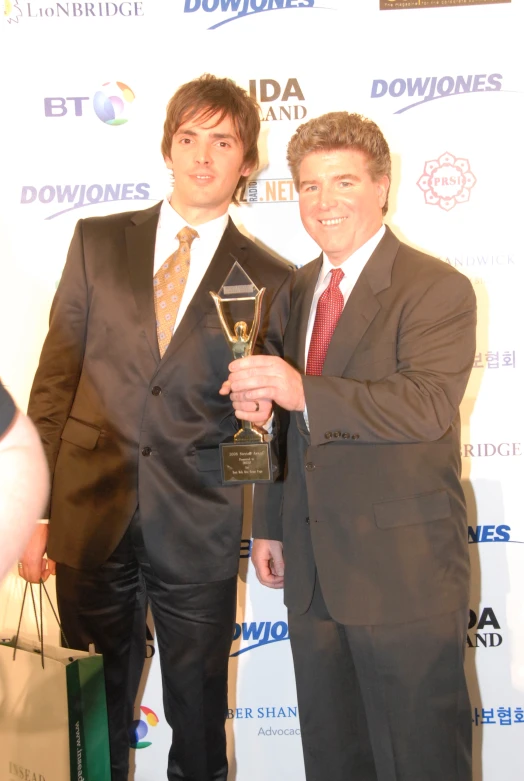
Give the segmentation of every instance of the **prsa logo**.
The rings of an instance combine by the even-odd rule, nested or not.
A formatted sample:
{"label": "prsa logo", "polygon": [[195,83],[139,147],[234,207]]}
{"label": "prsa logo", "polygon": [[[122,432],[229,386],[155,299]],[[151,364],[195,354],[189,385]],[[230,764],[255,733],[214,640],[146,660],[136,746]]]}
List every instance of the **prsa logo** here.
{"label": "prsa logo", "polygon": [[[291,120],[299,121],[305,118],[307,114],[307,109],[303,102],[304,95],[297,78],[289,78],[284,86],[274,79],[249,80],[249,95],[260,104],[260,117],[262,121]],[[264,105],[268,102],[274,103],[268,107]],[[279,106],[274,104],[276,100],[280,100]],[[300,101],[289,103],[290,98],[295,101]]]}
{"label": "prsa logo", "polygon": [[[135,97],[133,90],[125,83],[118,81],[104,83],[100,89],[96,91],[92,99],[94,112],[99,119],[106,125],[117,126],[127,123],[130,117]],[[75,96],[71,97],[44,97],[44,113],[47,118],[60,118],[67,115],[71,116],[74,106],[74,116],[79,117],[84,116],[83,110],[85,101],[91,100],[88,96]]]}
{"label": "prsa logo", "polygon": [[[200,11],[211,13],[227,14],[229,16],[212,25],[207,29],[214,30],[227,23],[256,14],[280,10],[315,8],[315,0],[185,0],[184,7],[184,13],[194,13]],[[326,10],[327,6],[323,6],[321,10]]]}
{"label": "prsa logo", "polygon": [[21,3],[21,0],[4,0],[4,16],[8,24],[17,24],[24,18],[34,19],[41,18],[51,19],[69,17],[73,18],[102,17],[140,17],[144,15],[142,2],[137,0],[120,2],[55,2],[44,4],[32,2]]}
{"label": "prsa logo", "polygon": [[254,204],[255,203],[289,203],[298,201],[298,195],[292,179],[258,179],[248,181],[241,198],[241,202]]}
{"label": "prsa logo", "polygon": [[73,210],[102,203],[117,201],[137,201],[150,200],[149,195],[150,184],[143,182],[139,183],[91,184],[46,185],[39,187],[28,185],[22,187],[20,204],[27,205],[37,202],[45,204],[62,205],[59,209],[46,217],[45,220],[51,220]]}
{"label": "prsa logo", "polygon": [[[495,611],[490,607],[483,607],[479,617],[471,608],[469,612],[470,615],[468,627],[467,642],[467,648],[498,648],[503,642],[503,635],[492,630],[500,630],[501,626],[495,614]],[[474,630],[472,633],[468,630]],[[486,629],[489,631],[481,631]]]}
{"label": "prsa logo", "polygon": [[468,202],[470,198],[470,191],[476,183],[476,179],[470,169],[469,161],[464,158],[458,158],[447,152],[436,159],[426,161],[423,175],[419,178],[417,185],[424,193],[425,203],[429,205],[437,205],[445,211],[449,211],[459,204]]}
{"label": "prsa logo", "polygon": [[159,720],[155,712],[149,708],[141,705],[140,709],[146,720],[140,719],[133,721],[129,730],[129,743],[131,748],[136,749],[143,749],[149,747],[152,742],[143,740],[148,734],[149,727],[157,727]]}
{"label": "prsa logo", "polygon": [[235,657],[259,647],[278,642],[289,640],[289,634],[287,622],[281,621],[273,622],[267,621],[235,624],[233,638],[233,642],[240,640],[243,646],[229,655]]}
{"label": "prsa logo", "polygon": [[463,94],[498,91],[502,90],[502,73],[488,74],[446,76],[440,77],[434,76],[410,78],[395,78],[389,82],[382,79],[375,79],[372,84],[371,93],[371,98],[375,99],[382,98],[388,95],[392,98],[419,98],[394,112],[396,114],[400,114],[415,107],[434,100]]}
{"label": "prsa logo", "polygon": [[491,524],[485,525],[477,525],[476,527],[468,526],[468,544],[489,543],[509,542],[522,544],[518,541],[511,539],[511,526],[504,524],[495,525]]}

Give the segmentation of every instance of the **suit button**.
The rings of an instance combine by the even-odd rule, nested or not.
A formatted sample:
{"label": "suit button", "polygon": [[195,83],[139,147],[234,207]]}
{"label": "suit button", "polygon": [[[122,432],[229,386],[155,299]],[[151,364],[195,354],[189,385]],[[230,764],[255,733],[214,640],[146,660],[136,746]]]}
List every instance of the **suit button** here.
{"label": "suit button", "polygon": [[160,386],[154,386],[151,391],[152,395],[157,396],[158,396],[161,394],[162,390]]}
{"label": "suit button", "polygon": [[333,432],[333,437],[335,438],[339,438],[341,436],[341,432],[340,431],[337,431]]}
{"label": "suit button", "polygon": [[330,431],[326,432],[325,433],[325,439],[330,439],[332,436],[332,432],[328,432]]}
{"label": "suit button", "polygon": [[350,437],[355,440],[355,439],[359,439],[360,435],[357,433],[358,434],[354,434]]}
{"label": "suit button", "polygon": [[351,435],[347,432],[342,433],[342,439],[347,439],[351,437]]}
{"label": "suit button", "polygon": [[150,455],[152,451],[151,447],[147,446],[143,448],[141,452],[143,456],[147,456],[146,457]]}
{"label": "suit button", "polygon": [[312,462],[307,462],[306,465],[306,470],[309,471],[313,471],[315,468],[315,464]]}

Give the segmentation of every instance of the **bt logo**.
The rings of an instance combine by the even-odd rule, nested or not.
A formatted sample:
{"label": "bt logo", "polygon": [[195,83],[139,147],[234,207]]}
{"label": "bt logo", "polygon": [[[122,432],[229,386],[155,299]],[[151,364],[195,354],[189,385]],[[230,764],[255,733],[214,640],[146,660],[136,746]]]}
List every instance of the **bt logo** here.
{"label": "bt logo", "polygon": [[[127,123],[130,117],[132,105],[136,96],[129,86],[122,82],[105,82],[93,97],[93,108],[96,115],[101,121],[108,125],[121,125]],[[84,102],[89,101],[90,97],[77,96],[73,97],[44,97],[44,108],[45,116],[55,118],[65,116],[74,112],[75,116],[79,117],[83,116]]]}
{"label": "bt logo", "polygon": [[145,721],[141,719],[133,721],[129,730],[129,739],[130,747],[134,749],[142,749],[150,746],[152,742],[143,740],[148,733],[148,727],[155,727],[159,724],[159,719],[153,710],[141,705],[140,708],[145,717]]}

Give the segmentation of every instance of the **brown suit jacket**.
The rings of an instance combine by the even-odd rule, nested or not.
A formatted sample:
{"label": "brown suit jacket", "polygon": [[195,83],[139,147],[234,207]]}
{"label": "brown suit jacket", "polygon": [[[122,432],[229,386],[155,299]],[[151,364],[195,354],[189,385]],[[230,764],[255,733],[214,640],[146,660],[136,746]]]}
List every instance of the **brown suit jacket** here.
{"label": "brown suit jacket", "polygon": [[[304,376],[304,383],[309,429],[302,413],[292,413],[288,432],[288,468],[285,483],[276,485],[270,494],[255,494],[254,536],[283,540],[285,561],[285,601],[291,611],[305,612],[311,602],[316,571],[330,614],[346,625],[394,624],[453,610],[468,604],[469,566],[465,499],[460,482],[460,423],[458,410],[473,363],[475,348],[476,300],[470,281],[447,264],[400,243],[388,229],[360,276],[341,315],[327,353],[322,376]],[[303,373],[306,330],[314,290],[322,262],[321,257],[298,271],[285,338],[285,357]]]}
{"label": "brown suit jacket", "polygon": [[29,412],[42,437],[52,476],[49,553],[53,559],[77,568],[93,568],[105,561],[116,547],[139,505],[145,543],[154,570],[169,583],[211,582],[233,576],[237,572],[242,513],[242,488],[221,486],[218,444],[236,432],[238,425],[229,398],[217,395],[231,358],[209,290],[218,292],[236,259],[258,287],[265,286],[258,350],[282,355],[282,335],[288,317],[291,269],[242,236],[231,221],[200,285],[182,319],[162,360],[159,355],[153,297],[153,265],[157,223],[160,204],[150,209],[79,221],[51,312],[50,325],[31,393]]}

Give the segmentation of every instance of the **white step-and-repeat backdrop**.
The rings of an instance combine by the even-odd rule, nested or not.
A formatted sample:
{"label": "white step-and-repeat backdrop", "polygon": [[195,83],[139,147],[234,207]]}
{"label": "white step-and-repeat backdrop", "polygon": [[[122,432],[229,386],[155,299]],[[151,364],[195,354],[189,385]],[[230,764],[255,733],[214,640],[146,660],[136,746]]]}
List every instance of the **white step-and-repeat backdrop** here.
{"label": "white step-and-repeat backdrop", "polygon": [[[258,98],[264,119],[261,140],[263,167],[248,185],[245,203],[230,212],[241,229],[277,255],[301,265],[317,255],[317,249],[301,228],[296,195],[285,161],[286,143],[300,122],[329,110],[352,110],[373,118],[385,132],[393,154],[393,179],[388,222],[400,238],[441,258],[470,277],[478,296],[479,314],[477,358],[462,407],[464,482],[469,504],[469,536],[473,575],[467,660],[475,741],[475,781],[522,781],[524,773],[524,524],[522,513],[523,364],[522,133],[524,75],[521,52],[524,17],[522,0],[503,2],[456,0],[153,0],[98,1],[4,0],[5,16],[0,36],[3,118],[0,254],[0,375],[24,409],[47,325],[47,316],[77,218],[146,207],[165,196],[170,182],[159,151],[165,107],[178,85],[207,71],[232,78]],[[238,613],[232,649],[228,729],[232,779],[239,781],[303,781],[304,773],[286,614],[280,593],[260,588],[250,564],[250,533],[247,521],[241,546]],[[152,637],[134,737],[135,781],[156,781],[163,776],[170,734],[163,714],[158,662]],[[13,571],[0,592],[0,626],[13,625],[21,586]],[[113,98],[116,114],[104,110],[106,97]]]}

